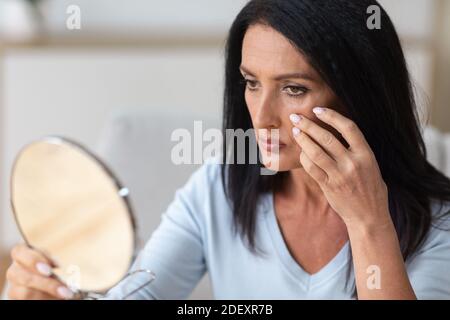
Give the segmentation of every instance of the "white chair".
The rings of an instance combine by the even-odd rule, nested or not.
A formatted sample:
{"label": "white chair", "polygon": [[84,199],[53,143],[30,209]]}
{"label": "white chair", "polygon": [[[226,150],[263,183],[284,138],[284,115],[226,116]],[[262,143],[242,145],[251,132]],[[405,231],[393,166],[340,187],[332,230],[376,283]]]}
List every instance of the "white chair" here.
{"label": "white chair", "polygon": [[[138,234],[143,246],[161,220],[161,215],[166,209],[174,197],[176,189],[184,185],[193,171],[201,165],[175,165],[171,160],[171,151],[176,142],[171,142],[171,135],[174,129],[184,128],[193,134],[194,121],[202,121],[203,131],[209,128],[215,128],[220,129],[221,123],[220,117],[214,118],[187,116],[170,116],[162,114],[139,112],[114,112],[107,121],[99,142],[97,153],[113,171],[129,190],[131,203],[138,225]],[[212,292],[210,286],[209,279],[206,274],[190,297],[192,299],[213,299]],[[191,142],[195,143],[193,136]]]}

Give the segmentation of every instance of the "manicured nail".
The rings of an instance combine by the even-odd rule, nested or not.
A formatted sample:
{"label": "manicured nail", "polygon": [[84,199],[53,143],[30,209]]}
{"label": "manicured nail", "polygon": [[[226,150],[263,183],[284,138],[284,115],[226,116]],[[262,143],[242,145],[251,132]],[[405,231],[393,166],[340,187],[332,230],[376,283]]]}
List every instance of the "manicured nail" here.
{"label": "manicured nail", "polygon": [[48,264],[40,262],[39,262],[36,264],[36,268],[39,272],[40,273],[45,276],[50,276],[52,274],[52,270],[50,266]]}
{"label": "manicured nail", "polygon": [[74,297],[74,296],[73,292],[66,287],[62,286],[61,286],[57,288],[57,291],[60,297],[64,299],[70,299]]}
{"label": "manicured nail", "polygon": [[289,116],[291,121],[295,124],[298,124],[296,123],[300,122],[301,118],[299,115],[295,114],[292,114]]}
{"label": "manicured nail", "polygon": [[294,136],[298,136],[300,133],[300,129],[296,127],[293,127],[292,130]]}
{"label": "manicured nail", "polygon": [[325,108],[321,107],[315,107],[314,109],[313,107],[313,111],[316,115],[323,114],[321,113],[325,112]]}

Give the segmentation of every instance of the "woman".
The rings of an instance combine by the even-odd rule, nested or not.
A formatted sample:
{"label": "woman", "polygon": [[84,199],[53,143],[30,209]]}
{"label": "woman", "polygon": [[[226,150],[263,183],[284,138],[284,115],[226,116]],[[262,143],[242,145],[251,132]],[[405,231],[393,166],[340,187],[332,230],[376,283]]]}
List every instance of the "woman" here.
{"label": "woman", "polygon": [[[244,7],[231,26],[226,49],[226,57],[223,129],[254,129],[262,155],[262,163],[227,164],[229,146],[225,144],[223,164],[210,160],[194,173],[185,186],[177,192],[174,200],[163,215],[163,220],[141,253],[133,268],[151,268],[158,276],[153,283],[136,294],[133,298],[148,299],[186,298],[204,273],[208,270],[216,298],[309,299],[389,299],[450,298],[450,241],[449,222],[450,180],[428,163],[418,121],[412,88],[398,36],[387,14],[381,9],[380,29],[369,29],[367,8],[378,3],[370,0],[252,0]],[[9,297],[15,299],[72,298],[71,292],[55,279],[49,277],[51,264],[49,259],[23,245],[19,245],[12,250],[13,263],[8,271]],[[108,298],[119,298],[141,279],[132,278],[110,290]],[[273,175],[261,175],[261,166],[277,172]],[[277,129],[279,139],[267,133]]]}

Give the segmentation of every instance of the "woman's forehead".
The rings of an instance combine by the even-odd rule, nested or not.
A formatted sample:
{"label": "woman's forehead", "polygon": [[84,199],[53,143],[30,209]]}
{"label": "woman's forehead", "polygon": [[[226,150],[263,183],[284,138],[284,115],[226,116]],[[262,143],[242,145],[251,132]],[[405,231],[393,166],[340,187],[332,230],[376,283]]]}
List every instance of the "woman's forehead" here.
{"label": "woman's forehead", "polygon": [[313,72],[312,68],[305,57],[290,43],[288,39],[272,28],[261,24],[250,26],[244,37],[242,48],[242,64],[247,69],[259,74],[263,74],[272,75],[293,72]]}

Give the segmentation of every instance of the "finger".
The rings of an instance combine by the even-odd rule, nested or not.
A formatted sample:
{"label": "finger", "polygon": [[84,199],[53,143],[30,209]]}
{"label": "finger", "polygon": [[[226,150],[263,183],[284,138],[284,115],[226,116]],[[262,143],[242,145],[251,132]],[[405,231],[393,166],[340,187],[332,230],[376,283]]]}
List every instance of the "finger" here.
{"label": "finger", "polygon": [[27,288],[27,287],[19,285],[12,285],[14,286],[10,286],[8,290],[7,295],[10,300],[54,300],[58,299],[44,292],[39,291]]}
{"label": "finger", "polygon": [[329,156],[325,151],[304,132],[299,132],[300,129],[293,127],[293,132],[294,138],[302,149],[302,152],[305,152],[309,159],[311,160],[318,166],[328,174],[333,174],[337,169],[337,165],[336,161]]}
{"label": "finger", "polygon": [[43,275],[48,276],[52,275],[51,268],[56,266],[54,262],[43,254],[29,247],[25,244],[19,244],[13,248],[11,252],[11,256],[12,260],[17,262],[32,272],[37,272]]}
{"label": "finger", "polygon": [[309,175],[321,185],[326,183],[328,177],[325,171],[324,171],[319,167],[309,158],[305,152],[301,152],[300,155],[300,161],[302,165],[302,166]]}
{"label": "finger", "polygon": [[64,284],[54,278],[50,278],[33,273],[29,272],[26,268],[19,264],[14,262],[12,266],[8,269],[7,276],[8,281],[16,285],[22,286],[39,291],[46,293],[56,298],[63,299],[71,299],[74,295]]}
{"label": "finger", "polygon": [[369,146],[364,136],[356,124],[351,120],[342,115],[336,111],[329,108],[319,107],[313,109],[313,111],[319,119],[335,128],[343,136],[350,146],[350,149],[353,150],[361,148],[365,148],[369,147]]}
{"label": "finger", "polygon": [[347,154],[347,150],[343,144],[329,131],[323,128],[317,124],[313,121],[303,116],[296,114],[291,114],[290,119],[294,126],[298,127],[301,131],[305,132],[318,143],[322,147],[336,160],[337,160],[343,157]]}

